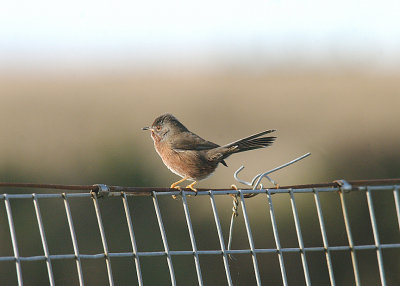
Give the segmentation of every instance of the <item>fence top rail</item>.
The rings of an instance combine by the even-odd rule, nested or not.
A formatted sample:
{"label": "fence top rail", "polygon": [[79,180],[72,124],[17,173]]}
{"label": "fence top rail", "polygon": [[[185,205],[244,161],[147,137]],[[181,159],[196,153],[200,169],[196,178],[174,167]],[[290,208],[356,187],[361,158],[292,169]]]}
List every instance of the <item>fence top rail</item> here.
{"label": "fence top rail", "polygon": [[[176,194],[177,190],[172,188],[154,187],[136,187],[114,186],[110,186],[101,184],[89,185],[72,185],[50,184],[27,183],[0,182],[0,188],[22,188],[47,189],[77,191],[86,191],[98,193],[105,192],[115,196],[118,193],[124,192],[128,195],[151,196],[153,192],[161,193]],[[259,193],[268,191],[272,193],[288,192],[288,190],[295,190],[299,191],[309,189],[316,189],[319,191],[323,189],[331,189],[331,191],[343,189],[347,191],[356,190],[361,190],[373,186],[393,186],[400,185],[400,178],[394,179],[361,180],[343,181],[345,180],[338,180],[330,183],[308,184],[283,186],[279,186],[278,188],[259,190],[255,190],[247,188],[239,188],[246,193]],[[225,194],[237,192],[228,188],[221,189],[203,188],[197,188],[198,192],[201,193],[212,191],[217,193],[220,192]],[[190,189],[182,188],[181,191],[192,192]],[[1,195],[2,198],[5,195]]]}

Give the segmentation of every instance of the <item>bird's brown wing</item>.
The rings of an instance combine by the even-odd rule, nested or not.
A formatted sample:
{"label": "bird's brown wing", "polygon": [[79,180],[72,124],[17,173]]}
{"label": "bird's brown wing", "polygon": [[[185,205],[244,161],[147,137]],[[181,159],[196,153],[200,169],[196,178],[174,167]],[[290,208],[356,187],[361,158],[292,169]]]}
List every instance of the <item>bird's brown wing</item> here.
{"label": "bird's brown wing", "polygon": [[[174,137],[173,141],[171,143],[171,148],[176,151],[179,152],[192,150],[193,151],[200,151],[213,149],[221,146],[217,144],[206,140],[191,132],[184,132],[186,133],[182,133],[179,135]],[[226,166],[227,166],[226,162],[222,159],[221,163]]]}
{"label": "bird's brown wing", "polygon": [[193,133],[189,132],[185,132],[178,135],[174,137],[171,143],[172,150],[173,149],[177,151],[192,150],[200,151],[203,150],[207,150],[219,147],[220,145],[214,143],[206,140]]}

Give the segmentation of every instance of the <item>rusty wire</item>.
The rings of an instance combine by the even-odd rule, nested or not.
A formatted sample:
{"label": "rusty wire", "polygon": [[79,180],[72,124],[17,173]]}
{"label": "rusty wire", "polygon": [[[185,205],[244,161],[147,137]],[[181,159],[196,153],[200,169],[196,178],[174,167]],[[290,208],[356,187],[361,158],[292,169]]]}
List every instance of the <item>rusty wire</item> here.
{"label": "rusty wire", "polygon": [[[98,192],[100,184],[88,185],[73,185],[53,184],[31,183],[0,182],[0,188],[25,188],[46,189],[63,190],[86,191]],[[173,188],[157,187],[141,187],[119,186],[106,186],[110,192],[123,192],[129,195],[144,195],[151,196],[152,192],[173,192],[177,190]],[[392,179],[357,180],[352,180],[346,181],[354,188],[378,185],[396,185],[400,184],[400,178],[394,178]],[[318,188],[336,188],[341,187],[339,182],[334,181],[329,183],[302,184],[296,185],[280,186],[277,188],[271,189],[271,194],[274,190],[285,189],[295,189]],[[223,192],[232,189],[228,188],[220,189],[206,188],[198,188],[197,191],[207,191],[212,190],[218,192]],[[253,188],[239,188],[242,190],[250,190]],[[190,189],[182,188],[183,191],[191,191]]]}

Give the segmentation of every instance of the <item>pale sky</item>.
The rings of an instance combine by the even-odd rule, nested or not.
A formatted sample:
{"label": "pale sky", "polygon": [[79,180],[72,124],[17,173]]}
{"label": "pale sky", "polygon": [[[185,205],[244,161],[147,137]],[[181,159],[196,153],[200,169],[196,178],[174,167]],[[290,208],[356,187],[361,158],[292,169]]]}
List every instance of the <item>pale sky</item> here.
{"label": "pale sky", "polygon": [[229,1],[225,0],[181,1],[176,0],[164,1],[127,1],[75,0],[63,1],[37,0],[33,1],[9,0],[0,4],[0,60],[5,64],[19,63],[66,64],[88,62],[122,62],[126,60],[139,63],[155,62],[159,60],[170,61],[211,61],[220,58],[231,60],[237,58],[251,61],[253,55],[269,58],[273,60],[296,58],[300,55],[312,61],[327,60],[334,56],[367,58],[382,64],[400,64],[400,0],[366,1],[345,0],[327,1],[306,0],[302,1]]}

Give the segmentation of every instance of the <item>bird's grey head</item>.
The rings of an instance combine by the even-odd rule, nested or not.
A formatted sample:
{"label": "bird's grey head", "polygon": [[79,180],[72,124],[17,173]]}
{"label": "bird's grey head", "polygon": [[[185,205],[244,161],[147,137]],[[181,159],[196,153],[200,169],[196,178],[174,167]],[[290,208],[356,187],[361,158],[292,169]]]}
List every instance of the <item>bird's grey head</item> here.
{"label": "bird's grey head", "polygon": [[153,123],[150,127],[145,127],[141,129],[146,130],[151,130],[152,132],[152,138],[159,141],[164,140],[167,135],[180,133],[181,132],[188,131],[186,127],[181,123],[180,123],[178,119],[171,114],[163,114],[155,119]]}

